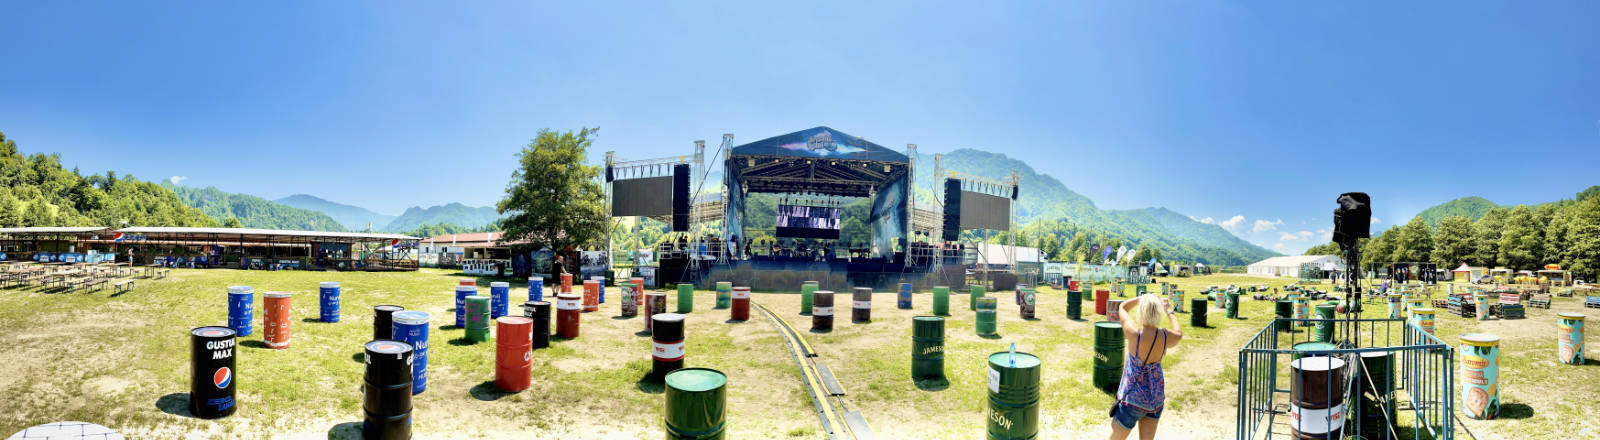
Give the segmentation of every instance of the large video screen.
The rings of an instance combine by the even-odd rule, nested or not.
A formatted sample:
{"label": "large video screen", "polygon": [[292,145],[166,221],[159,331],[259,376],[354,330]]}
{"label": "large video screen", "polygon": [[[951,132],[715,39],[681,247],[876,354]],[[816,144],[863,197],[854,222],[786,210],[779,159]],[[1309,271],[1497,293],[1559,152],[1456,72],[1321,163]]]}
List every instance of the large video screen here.
{"label": "large video screen", "polygon": [[775,217],[777,237],[794,238],[805,238],[838,239],[840,234],[840,221],[841,209],[836,207],[822,207],[779,204]]}
{"label": "large video screen", "polygon": [[1010,199],[982,193],[966,191],[962,191],[960,203],[960,229],[987,229],[1003,231],[1010,231]]}

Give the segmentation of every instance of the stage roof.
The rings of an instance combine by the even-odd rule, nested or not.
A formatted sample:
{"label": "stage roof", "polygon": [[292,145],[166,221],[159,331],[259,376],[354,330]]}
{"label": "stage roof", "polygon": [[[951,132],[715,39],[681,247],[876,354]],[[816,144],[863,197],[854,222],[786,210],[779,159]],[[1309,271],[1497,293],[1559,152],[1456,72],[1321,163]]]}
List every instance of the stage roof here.
{"label": "stage roof", "polygon": [[290,230],[277,230],[245,228],[197,227],[128,227],[116,232],[136,234],[152,234],[176,237],[189,237],[211,235],[221,235],[238,236],[242,238],[291,237],[334,242],[384,241],[389,240],[416,241],[420,238],[398,234],[337,232]]}
{"label": "stage roof", "polygon": [[785,193],[816,193],[854,197],[867,197],[876,188],[909,172],[910,160],[906,155],[827,127],[818,127],[765,139],[735,147],[728,154],[725,169],[730,179],[735,179],[748,192]]}
{"label": "stage roof", "polygon": [[825,126],[813,128],[768,138],[735,147],[730,151],[729,156],[780,156],[821,159],[852,160],[899,163],[905,164],[909,163],[909,158],[903,154],[855,136],[844,133]]}

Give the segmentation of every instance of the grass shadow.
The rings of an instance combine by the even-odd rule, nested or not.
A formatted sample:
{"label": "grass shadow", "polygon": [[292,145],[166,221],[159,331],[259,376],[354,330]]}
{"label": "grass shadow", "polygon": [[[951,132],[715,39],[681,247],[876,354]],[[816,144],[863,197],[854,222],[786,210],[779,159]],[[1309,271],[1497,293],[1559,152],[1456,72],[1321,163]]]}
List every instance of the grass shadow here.
{"label": "grass shadow", "polygon": [[809,312],[801,312],[800,311],[799,316],[811,316],[813,315]]}
{"label": "grass shadow", "polygon": [[514,392],[508,392],[500,389],[491,381],[485,381],[473,387],[469,390],[469,394],[476,399],[482,401],[495,401],[510,395],[517,394]]}
{"label": "grass shadow", "polygon": [[979,335],[980,338],[993,340],[997,340],[1002,338],[1001,335],[997,334],[985,335]]}
{"label": "grass shadow", "polygon": [[636,386],[639,391],[649,394],[663,394],[665,388],[663,380],[652,377],[654,375],[648,371],[636,382]]}
{"label": "grass shadow", "polygon": [[454,346],[468,346],[475,345],[479,342],[463,337],[459,337],[448,340],[448,344]]}
{"label": "grass shadow", "polygon": [[1530,418],[1534,415],[1534,411],[1529,405],[1520,403],[1505,403],[1500,406],[1499,412],[1496,419],[1507,419],[1518,420]]}
{"label": "grass shadow", "polygon": [[747,320],[745,320],[728,319],[724,322],[727,324],[740,324],[748,322]]}
{"label": "grass shadow", "polygon": [[935,392],[942,391],[949,388],[950,382],[945,379],[935,379],[931,380],[920,380],[914,381],[916,387],[922,391]]}
{"label": "grass shadow", "polygon": [[190,397],[188,393],[171,393],[160,397],[155,403],[155,406],[164,413],[187,418],[195,418],[189,407],[190,401]]}
{"label": "grass shadow", "polygon": [[363,438],[363,422],[345,422],[333,426],[328,432],[328,439],[333,440],[357,440]]}
{"label": "grass shadow", "polygon": [[449,324],[451,325],[444,325],[439,327],[439,330],[449,331],[450,330],[459,330],[464,328],[453,324]]}
{"label": "grass shadow", "polygon": [[549,341],[551,345],[553,345],[558,342],[566,342],[572,340],[576,338],[569,338],[552,333],[549,337]]}
{"label": "grass shadow", "polygon": [[614,316],[610,319],[615,320],[629,320],[633,319],[637,317],[637,315],[632,316],[628,316],[619,315],[615,316]]}
{"label": "grass shadow", "polygon": [[1589,366],[1591,367],[1596,366],[1600,366],[1600,359],[1585,357],[1583,363],[1577,365],[1579,366]]}
{"label": "grass shadow", "polygon": [[1032,317],[1034,318],[1025,318],[1022,320],[1031,322],[1036,321],[1040,321],[1040,319],[1036,317]]}
{"label": "grass shadow", "polygon": [[364,364],[366,360],[365,357],[365,352],[359,352],[352,354],[351,359],[353,362],[360,363]]}
{"label": "grass shadow", "polygon": [[238,343],[239,345],[250,348],[265,349],[269,348],[265,342],[260,340],[246,340]]}
{"label": "grass shadow", "polygon": [[815,334],[826,334],[831,333],[832,329],[819,329],[813,328],[809,330],[809,332]]}
{"label": "grass shadow", "polygon": [[634,335],[636,336],[643,337],[652,336],[653,332],[649,330],[640,330],[642,331],[635,332]]}
{"label": "grass shadow", "polygon": [[307,323],[321,323],[322,321],[318,318],[305,318],[301,321]]}

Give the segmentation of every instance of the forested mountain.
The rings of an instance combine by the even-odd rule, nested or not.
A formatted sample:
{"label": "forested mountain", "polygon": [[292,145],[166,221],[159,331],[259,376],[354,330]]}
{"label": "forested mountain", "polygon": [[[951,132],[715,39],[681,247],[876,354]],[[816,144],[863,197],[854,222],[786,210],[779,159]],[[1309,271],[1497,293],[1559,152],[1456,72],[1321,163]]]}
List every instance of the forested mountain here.
{"label": "forested mountain", "polygon": [[1454,216],[1461,216],[1473,221],[1480,219],[1489,211],[1501,206],[1481,197],[1472,196],[1455,199],[1423,210],[1417,216],[1429,225],[1437,227],[1444,218]]}
{"label": "forested mountain", "polygon": [[275,200],[274,202],[292,207],[322,212],[332,218],[348,230],[355,231],[363,231],[369,228],[376,230],[385,229],[397,216],[377,213],[362,207],[337,203],[314,196],[305,194],[297,194]]}
{"label": "forested mountain", "polygon": [[414,229],[405,231],[390,231],[397,233],[422,238],[426,238],[444,235],[483,232],[491,232],[500,230],[500,225],[498,221],[478,228],[469,228],[447,223],[443,224],[425,224]]}
{"label": "forested mountain", "polygon": [[319,211],[297,208],[276,203],[252,195],[229,193],[213,187],[197,188],[163,183],[162,186],[174,192],[185,204],[197,208],[218,221],[226,223],[229,218],[236,219],[241,227],[271,229],[306,230],[341,232],[348,230],[329,216]]}
{"label": "forested mountain", "polygon": [[68,170],[62,166],[58,154],[35,154],[24,156],[18,150],[17,144],[0,133],[0,227],[43,226],[95,226],[120,227],[124,224],[132,226],[217,226],[219,222],[186,205],[172,192],[154,183],[140,181],[130,175],[119,176],[113,171],[85,176],[75,168]]}
{"label": "forested mountain", "polygon": [[500,216],[494,207],[469,207],[459,203],[451,203],[444,205],[426,208],[414,207],[407,209],[404,213],[384,227],[384,231],[406,231],[415,229],[425,224],[450,224],[468,228],[480,228],[499,220]]}

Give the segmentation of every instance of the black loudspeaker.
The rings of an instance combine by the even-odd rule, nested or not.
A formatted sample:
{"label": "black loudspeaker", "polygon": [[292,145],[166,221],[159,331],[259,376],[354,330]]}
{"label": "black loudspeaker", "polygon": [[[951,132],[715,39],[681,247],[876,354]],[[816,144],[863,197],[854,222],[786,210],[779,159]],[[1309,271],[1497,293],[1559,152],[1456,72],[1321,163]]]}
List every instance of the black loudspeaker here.
{"label": "black loudspeaker", "polygon": [[689,230],[690,197],[689,193],[690,179],[690,166],[686,164],[678,164],[673,166],[673,198],[672,231],[679,232],[685,232]]}
{"label": "black loudspeaker", "polygon": [[605,182],[610,183],[614,181],[614,171],[613,166],[607,165],[605,169]]}
{"label": "black loudspeaker", "polygon": [[1336,201],[1341,206],[1334,211],[1334,225],[1333,242],[1347,244],[1354,244],[1357,238],[1370,238],[1371,200],[1367,193],[1355,192],[1341,194]]}
{"label": "black loudspeaker", "polygon": [[942,240],[948,242],[958,241],[961,230],[960,225],[961,181],[957,179],[946,179],[945,184],[943,228]]}
{"label": "black loudspeaker", "polygon": [[1019,191],[1019,187],[1015,186],[1013,186],[1011,194],[1011,199],[1014,201],[1018,199]]}

